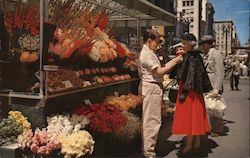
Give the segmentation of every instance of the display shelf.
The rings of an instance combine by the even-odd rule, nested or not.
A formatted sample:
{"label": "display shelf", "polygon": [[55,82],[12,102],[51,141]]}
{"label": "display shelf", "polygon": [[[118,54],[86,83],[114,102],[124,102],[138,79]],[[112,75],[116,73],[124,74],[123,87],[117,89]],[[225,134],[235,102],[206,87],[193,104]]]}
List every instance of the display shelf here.
{"label": "display shelf", "polygon": [[73,88],[72,90],[72,88],[57,92],[54,92],[50,94],[46,97],[47,99],[61,96],[71,94],[77,93],[81,92],[95,89],[100,88],[104,88],[110,86],[126,83],[130,82],[137,81],[140,79],[138,78],[132,78],[132,79],[120,81],[112,82],[113,83],[99,84],[87,87],[81,88]]}
{"label": "display shelf", "polygon": [[102,84],[98,84],[91,86],[80,88],[76,87],[74,88],[70,88],[58,91],[51,92],[47,95],[43,96],[36,93],[28,93],[22,92],[4,91],[0,92],[0,96],[7,97],[17,98],[34,99],[48,99],[62,96],[77,93],[82,92],[99,88],[104,88],[110,86],[127,83],[130,82],[139,81],[139,78],[132,78],[132,79],[120,81],[117,81],[109,83]]}

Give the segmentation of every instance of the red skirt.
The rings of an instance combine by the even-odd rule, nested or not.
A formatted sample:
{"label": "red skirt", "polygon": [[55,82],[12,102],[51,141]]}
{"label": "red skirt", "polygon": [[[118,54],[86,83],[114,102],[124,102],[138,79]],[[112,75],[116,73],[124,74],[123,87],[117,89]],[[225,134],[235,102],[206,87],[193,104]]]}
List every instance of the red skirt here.
{"label": "red skirt", "polygon": [[179,100],[179,96],[183,86],[183,82],[180,82],[180,85],[176,103],[176,109],[174,114],[174,118],[172,128],[172,132],[173,134],[194,135],[204,135],[205,133],[210,131],[210,129],[207,117],[203,95],[191,90],[188,93],[184,102],[180,102]]}

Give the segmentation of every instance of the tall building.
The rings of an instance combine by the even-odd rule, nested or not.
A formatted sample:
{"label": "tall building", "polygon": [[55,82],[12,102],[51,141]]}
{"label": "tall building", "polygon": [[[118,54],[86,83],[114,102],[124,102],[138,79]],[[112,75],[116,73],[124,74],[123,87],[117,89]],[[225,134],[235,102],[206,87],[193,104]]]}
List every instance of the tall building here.
{"label": "tall building", "polygon": [[193,33],[196,37],[199,41],[201,37],[206,34],[213,35],[213,20],[214,10],[212,4],[208,1],[210,0],[175,0],[176,4],[177,20],[180,19],[184,19],[189,21],[189,33]]}
{"label": "tall building", "polygon": [[200,33],[201,31],[201,36],[206,35],[213,35],[213,23],[214,21],[213,16],[215,12],[214,13],[214,9],[211,3],[207,0],[202,0],[202,16],[201,29]]}
{"label": "tall building", "polygon": [[199,40],[201,36],[200,30],[201,30],[202,10],[202,0],[176,0],[176,5],[177,17],[180,18],[187,19],[189,22],[189,33],[193,33],[196,37]]}
{"label": "tall building", "polygon": [[228,55],[236,53],[235,52],[231,50],[233,49],[230,47],[234,46],[238,46],[239,45],[239,41],[237,36],[236,29],[235,25],[234,25],[233,21],[215,21],[213,26],[216,40],[216,47],[221,51],[224,56],[228,56]]}
{"label": "tall building", "polygon": [[213,7],[211,3],[209,1],[207,4],[207,10],[206,8],[207,12],[206,25],[205,31],[206,29],[205,34],[208,35],[212,35],[213,37],[213,27],[214,19],[213,17],[215,12]]}

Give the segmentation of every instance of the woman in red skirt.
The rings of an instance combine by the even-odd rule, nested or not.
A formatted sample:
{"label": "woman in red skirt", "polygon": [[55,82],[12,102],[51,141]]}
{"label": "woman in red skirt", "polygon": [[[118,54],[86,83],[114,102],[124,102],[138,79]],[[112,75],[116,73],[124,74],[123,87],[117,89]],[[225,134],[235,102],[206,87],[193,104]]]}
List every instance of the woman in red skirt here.
{"label": "woman in red skirt", "polygon": [[172,131],[173,134],[187,135],[184,147],[180,154],[185,154],[189,152],[193,148],[198,148],[200,145],[200,135],[203,135],[210,130],[209,126],[203,97],[203,93],[205,93],[213,89],[212,87],[204,66],[202,58],[200,55],[201,52],[197,50],[193,50],[193,48],[196,44],[196,39],[194,35],[186,33],[181,37],[184,51],[185,52],[184,57],[183,63],[177,66],[176,73],[177,80],[179,81],[179,90],[176,103],[176,109],[173,122]]}

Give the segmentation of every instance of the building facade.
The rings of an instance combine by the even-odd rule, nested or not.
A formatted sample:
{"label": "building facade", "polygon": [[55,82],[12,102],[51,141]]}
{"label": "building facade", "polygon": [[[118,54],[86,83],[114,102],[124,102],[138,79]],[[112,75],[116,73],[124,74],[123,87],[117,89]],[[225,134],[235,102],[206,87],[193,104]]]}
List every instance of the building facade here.
{"label": "building facade", "polygon": [[212,5],[209,1],[210,0],[177,0],[175,1],[176,5],[176,10],[178,19],[181,19],[188,20],[189,24],[189,33],[193,33],[199,41],[203,35],[213,35],[213,21],[214,9]]}
{"label": "building facade", "polygon": [[233,22],[234,21],[215,21],[213,25],[215,35],[216,43],[216,48],[220,50],[225,57],[232,54],[235,54],[234,50],[232,50],[232,47],[235,46],[239,46],[239,42],[238,37],[236,32],[236,28]]}
{"label": "building facade", "polygon": [[212,35],[213,37],[213,26],[214,20],[213,16],[214,18],[214,13],[215,13],[214,9],[211,3],[209,2],[207,2],[206,9],[206,14],[207,18],[206,19],[206,26],[205,31],[206,29],[205,34],[208,35]]}
{"label": "building facade", "polygon": [[201,14],[202,8],[202,0],[177,0],[175,1],[176,5],[176,9],[177,15],[178,18],[188,20],[189,24],[189,33],[193,33],[199,41],[200,37],[200,35],[202,12]]}

